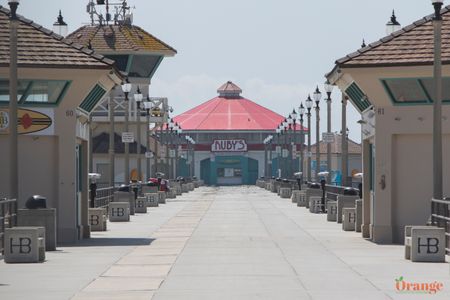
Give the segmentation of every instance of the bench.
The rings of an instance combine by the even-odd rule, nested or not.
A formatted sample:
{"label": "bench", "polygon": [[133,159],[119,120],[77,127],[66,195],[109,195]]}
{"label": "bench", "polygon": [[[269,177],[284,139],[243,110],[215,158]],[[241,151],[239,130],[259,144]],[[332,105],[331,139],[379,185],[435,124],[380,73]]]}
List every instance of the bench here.
{"label": "bench", "polygon": [[107,231],[107,212],[105,208],[89,208],[89,222],[91,231]]}
{"label": "bench", "polygon": [[445,262],[446,246],[446,242],[445,229],[432,226],[405,226],[405,259],[409,259],[413,262]]}
{"label": "bench", "polygon": [[4,239],[5,243],[4,252],[4,259],[5,263],[37,263],[45,261],[45,227],[15,227],[13,228],[6,228],[4,232]]}
{"label": "bench", "polygon": [[287,199],[291,197],[292,193],[292,192],[291,188],[283,187],[281,187],[280,190],[280,197],[284,199]]}
{"label": "bench", "polygon": [[342,227],[344,231],[355,231],[356,211],[357,210],[353,207],[354,208],[343,208],[342,213]]}
{"label": "bench", "polygon": [[337,200],[337,223],[342,223],[342,219],[343,209],[346,208],[354,208],[355,206],[355,201],[359,199],[359,197],[358,196],[354,196],[338,195]]}
{"label": "bench", "polygon": [[135,212],[138,213],[147,213],[147,208],[146,197],[139,197],[136,199],[136,203]]}
{"label": "bench", "polygon": [[328,201],[327,204],[327,221],[332,222],[336,222],[337,218],[337,202],[335,201]]}
{"label": "bench", "polygon": [[130,203],[126,202],[111,202],[109,205],[109,221],[112,222],[129,222],[130,220]]}
{"label": "bench", "polygon": [[159,196],[157,192],[153,193],[147,193],[144,195],[146,199],[147,207],[158,207],[159,205]]}
{"label": "bench", "polygon": [[322,212],[322,198],[318,196],[313,196],[309,198],[309,211],[312,213],[318,214]]}

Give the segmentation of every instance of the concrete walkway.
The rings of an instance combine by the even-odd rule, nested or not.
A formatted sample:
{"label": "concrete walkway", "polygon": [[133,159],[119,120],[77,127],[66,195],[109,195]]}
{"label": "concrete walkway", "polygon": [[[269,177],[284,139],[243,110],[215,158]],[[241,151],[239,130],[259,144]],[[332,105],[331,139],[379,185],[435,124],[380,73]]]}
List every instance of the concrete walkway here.
{"label": "concrete walkway", "polygon": [[[403,260],[403,246],[381,246],[362,239],[358,233],[343,232],[338,224],[326,222],[325,215],[314,215],[284,199],[256,187],[225,187],[221,188],[201,188],[161,207],[153,209],[148,215],[135,217],[128,224],[111,224],[109,232],[95,235],[94,239],[76,247],[64,248],[55,253],[48,253],[48,262],[36,265],[6,265],[0,262],[0,299],[141,299],[282,299],[428,299],[450,299],[450,277],[448,264],[419,264]],[[395,289],[395,280],[401,276],[408,282],[443,282],[444,290],[435,295],[419,294],[400,294]],[[24,284],[31,279],[31,285]]]}

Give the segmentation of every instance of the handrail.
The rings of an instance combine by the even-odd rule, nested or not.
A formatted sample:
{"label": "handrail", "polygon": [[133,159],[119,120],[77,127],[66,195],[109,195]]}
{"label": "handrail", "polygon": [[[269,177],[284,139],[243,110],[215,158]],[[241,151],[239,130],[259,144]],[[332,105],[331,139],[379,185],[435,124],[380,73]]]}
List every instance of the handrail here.
{"label": "handrail", "polygon": [[0,200],[0,256],[4,255],[4,247],[5,243],[4,239],[5,229],[10,228],[17,226],[17,203],[16,199],[8,199],[4,198]]}
{"label": "handrail", "polygon": [[444,199],[436,199],[432,198],[431,201],[431,221],[432,225],[445,229],[446,233],[446,250],[447,254],[450,254],[450,200]]}

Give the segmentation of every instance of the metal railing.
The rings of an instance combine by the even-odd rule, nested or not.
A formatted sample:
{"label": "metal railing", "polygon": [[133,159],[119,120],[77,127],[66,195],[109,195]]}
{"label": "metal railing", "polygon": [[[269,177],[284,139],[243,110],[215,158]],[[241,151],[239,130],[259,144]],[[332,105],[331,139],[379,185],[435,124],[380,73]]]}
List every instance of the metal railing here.
{"label": "metal railing", "polygon": [[11,228],[17,225],[17,201],[14,199],[0,199],[0,256],[2,256],[4,252],[4,247],[5,243],[4,239],[5,229],[7,228]]}
{"label": "metal railing", "polygon": [[431,210],[432,208],[431,221],[432,225],[440,227],[445,229],[446,233],[446,253],[450,255],[450,199],[441,200],[435,199],[431,199]]}
{"label": "metal railing", "polygon": [[[94,207],[97,208],[107,208],[109,204],[109,203],[113,201],[114,193],[116,191],[116,187],[109,187],[105,188],[101,188],[96,190],[96,195],[94,201]],[[92,191],[90,189],[89,194],[89,199],[93,199],[91,197],[91,193]]]}

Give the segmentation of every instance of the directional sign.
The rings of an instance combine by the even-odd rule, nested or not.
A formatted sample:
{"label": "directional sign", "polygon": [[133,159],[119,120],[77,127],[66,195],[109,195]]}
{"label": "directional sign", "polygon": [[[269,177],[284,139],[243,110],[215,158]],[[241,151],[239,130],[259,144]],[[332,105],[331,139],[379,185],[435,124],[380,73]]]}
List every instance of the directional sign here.
{"label": "directional sign", "polygon": [[145,157],[148,158],[153,158],[153,153],[151,152],[147,152],[149,151],[145,152]]}
{"label": "directional sign", "polygon": [[134,143],[134,133],[132,132],[123,132],[122,135],[122,142],[125,143]]}
{"label": "directional sign", "polygon": [[335,137],[334,133],[329,133],[325,132],[323,133],[322,134],[322,139],[324,143],[334,143],[335,141]]}

